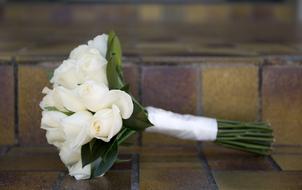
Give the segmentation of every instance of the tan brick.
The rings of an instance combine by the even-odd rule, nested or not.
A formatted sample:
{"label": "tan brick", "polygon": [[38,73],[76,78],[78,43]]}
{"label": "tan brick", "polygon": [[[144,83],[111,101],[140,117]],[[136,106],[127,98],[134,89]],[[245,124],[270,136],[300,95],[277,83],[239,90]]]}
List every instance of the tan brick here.
{"label": "tan brick", "polygon": [[163,7],[158,5],[141,5],[139,9],[137,10],[138,12],[139,18],[144,21],[157,21],[161,19],[163,11]]}
{"label": "tan brick", "polygon": [[289,46],[280,44],[272,43],[249,43],[245,44],[240,44],[238,48],[243,49],[247,51],[257,52],[259,54],[271,55],[280,54],[295,54],[299,53],[293,48]]}
{"label": "tan brick", "polygon": [[163,134],[153,133],[148,133],[144,132],[143,134],[142,132],[142,143],[144,146],[147,145],[155,145],[159,146],[166,145],[189,145],[196,144],[196,141],[184,140],[173,137],[168,136]]}
{"label": "tan brick", "polygon": [[185,155],[190,156],[196,156],[198,155],[197,151],[196,146],[167,146],[160,148],[157,147],[159,146],[147,146],[141,147],[143,146],[137,146],[127,147],[121,146],[119,150],[121,152],[119,153],[125,154],[134,153],[139,154],[143,156],[151,156],[149,157],[156,156],[160,156],[158,157],[165,156],[181,156]]}
{"label": "tan brick", "polygon": [[274,145],[273,148],[273,154],[302,154],[302,147],[300,146],[288,146],[280,145],[282,146]]}
{"label": "tan brick", "polygon": [[73,177],[69,176],[65,176],[60,186],[60,189],[100,189],[121,190],[126,190],[131,189],[131,175],[130,171],[110,171],[103,176],[104,177],[95,178],[91,180],[82,180],[76,181]]}
{"label": "tan brick", "polygon": [[212,170],[273,170],[273,166],[272,165],[266,157],[265,157],[236,150],[235,150],[211,143],[204,143],[203,150],[209,165],[210,166]]}
{"label": "tan brick", "polygon": [[48,80],[48,73],[50,70],[40,66],[36,65],[19,65],[19,95],[18,99],[19,103],[19,111],[18,109],[19,117],[19,128],[20,144],[45,144],[46,142],[45,134],[44,130],[40,129],[41,114],[41,110],[39,106],[39,102],[41,101],[43,96],[42,92],[43,86],[50,86]]}
{"label": "tan brick", "polygon": [[21,148],[16,147],[16,148],[11,149],[8,153],[1,157],[0,158],[0,171],[56,171],[66,171],[67,169],[61,161],[58,154],[58,151],[53,148],[44,148],[19,147]]}
{"label": "tan brick", "polygon": [[302,122],[301,118],[302,114],[302,66],[268,66],[263,69],[263,119],[271,123],[276,139],[276,144],[302,144],[302,140],[301,136],[302,130]]}
{"label": "tan brick", "polygon": [[220,190],[239,190],[243,189],[248,190],[255,190],[253,189],[262,190],[266,190],[270,189],[279,190],[289,189],[293,190],[297,190],[302,188],[302,180],[301,182],[302,172],[277,172],[269,171],[271,172],[257,171],[251,171],[247,172],[237,171],[219,171],[214,172],[214,176]]}
{"label": "tan brick", "polygon": [[273,158],[276,162],[281,168],[282,170],[287,171],[301,171],[302,169],[302,161],[301,163],[302,158],[302,154],[276,154],[272,156]]}
{"label": "tan brick", "polygon": [[196,147],[197,146],[185,146],[181,147],[181,146],[174,147],[170,146],[171,147],[166,147],[162,146],[160,149],[155,146],[151,147],[144,147],[140,153],[140,161],[145,164],[150,163],[156,162],[163,163],[187,163],[185,162],[194,163],[198,163],[200,167],[200,161],[198,157],[198,151]]}
{"label": "tan brick", "polygon": [[145,190],[153,189],[151,190],[162,189],[171,190],[178,189],[211,189],[211,185],[207,177],[206,172],[202,168],[200,164],[195,162],[172,163],[168,162],[158,163],[153,163],[146,164],[140,163],[141,167],[140,168],[140,189]]}
{"label": "tan brick", "polygon": [[56,182],[60,173],[58,172],[40,172],[42,171],[36,172],[23,172],[1,171],[0,174],[0,189],[20,190],[31,189],[52,189],[52,188]]}
{"label": "tan brick", "polygon": [[199,5],[193,4],[195,5],[190,5],[184,6],[185,16],[186,21],[188,22],[197,23],[199,22],[204,23],[209,21],[210,20],[213,22],[225,22],[229,20],[230,20],[230,15],[232,6],[222,5]]}
{"label": "tan brick", "polygon": [[124,64],[123,71],[124,76],[126,84],[129,84],[130,86],[130,92],[133,96],[137,98],[138,101],[139,93],[139,86],[138,88],[139,80],[139,74],[138,67],[134,64]]}
{"label": "tan brick", "polygon": [[198,189],[203,188],[208,189],[211,185],[208,180],[207,175],[203,167],[201,162],[198,157],[197,149],[195,146],[191,146],[181,147],[182,146],[164,147],[159,148],[156,146],[151,147],[144,147],[140,152],[140,164],[139,162],[140,170],[140,189]]}
{"label": "tan brick", "polygon": [[145,66],[142,71],[142,100],[144,105],[149,106],[156,106],[165,109],[182,113],[196,113],[196,105],[197,97],[196,93],[197,73],[195,68],[186,67],[166,66]]}
{"label": "tan brick", "polygon": [[257,116],[258,102],[258,71],[257,67],[253,66],[236,66],[232,67],[225,66],[217,67],[207,67],[202,69],[202,82],[201,86],[202,92],[202,96],[201,98],[203,103],[202,108],[204,115],[217,118],[252,121],[256,120]]}
{"label": "tan brick", "polygon": [[0,99],[0,143],[1,145],[8,144],[13,144],[15,143],[14,128],[15,124],[14,113],[15,115],[14,108],[15,104],[14,103],[14,96],[15,98],[14,89],[14,78],[13,67],[10,65],[0,65],[0,84],[1,88]]}

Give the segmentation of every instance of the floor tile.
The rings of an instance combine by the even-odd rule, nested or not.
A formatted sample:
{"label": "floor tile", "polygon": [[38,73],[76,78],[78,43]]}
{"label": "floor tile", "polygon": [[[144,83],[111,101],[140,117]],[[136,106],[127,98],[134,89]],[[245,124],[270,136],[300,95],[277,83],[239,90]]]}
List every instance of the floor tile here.
{"label": "floor tile", "polygon": [[18,190],[41,189],[52,189],[52,188],[55,184],[60,174],[59,172],[45,172],[41,171],[37,172],[26,172],[6,171],[7,172],[0,171],[0,189]]}
{"label": "floor tile", "polygon": [[204,153],[209,165],[212,170],[250,170],[248,171],[255,170],[274,170],[274,168],[268,157],[262,156],[257,155],[253,154],[222,147],[223,146],[212,144],[207,143],[209,144],[204,143],[203,149]]}
{"label": "floor tile", "polygon": [[15,97],[14,90],[14,69],[12,65],[1,65],[1,60],[0,62],[0,84],[1,88],[0,99],[0,144],[4,145],[13,144],[15,143],[15,102],[14,95]]}
{"label": "floor tile", "polygon": [[197,189],[210,189],[211,185],[208,180],[207,175],[201,168],[195,167],[180,167],[176,166],[172,167],[166,167],[170,165],[167,163],[165,167],[141,168],[140,171],[140,189],[145,190],[155,190],[159,189],[172,190],[178,190],[182,189],[184,190],[188,189],[192,190]]}
{"label": "floor tile", "polygon": [[59,157],[58,152],[51,148],[12,148],[7,154],[1,157],[0,158],[0,171],[56,171],[66,171],[66,169],[64,165],[61,161]]}
{"label": "floor tile", "polygon": [[220,190],[256,190],[254,189],[261,190],[272,190],[270,189],[279,190],[283,190],[287,189],[294,190],[298,190],[302,189],[302,182],[301,180],[302,176],[302,172],[272,172],[256,171],[252,172],[234,171],[220,171],[218,172],[214,172],[214,176]]}
{"label": "floor tile", "polygon": [[145,132],[143,133],[142,134],[142,143],[144,146],[147,145],[155,145],[159,146],[159,145],[163,146],[168,145],[192,145],[196,144],[196,141],[193,141],[180,139],[166,135],[161,134],[157,133],[149,133]]}
{"label": "floor tile", "polygon": [[254,66],[250,65],[249,66],[245,65],[246,66],[214,66],[202,68],[201,77],[202,84],[201,85],[201,93],[203,115],[216,118],[225,119],[248,121],[253,121],[257,119],[258,103],[258,68]]}
{"label": "floor tile", "polygon": [[110,171],[103,176],[104,177],[100,177],[90,180],[82,180],[78,181],[74,179],[74,178],[70,176],[66,176],[64,177],[62,183],[61,181],[60,189],[68,189],[81,190],[85,189],[90,190],[102,189],[107,190],[127,190],[131,189],[131,175],[130,171]]}
{"label": "floor tile", "polygon": [[272,157],[281,168],[282,170],[287,171],[302,171],[302,154],[274,154],[276,155],[272,155]]}
{"label": "floor tile", "polygon": [[302,144],[302,140],[301,136],[302,130],[302,122],[301,118],[302,110],[302,66],[294,65],[285,65],[281,66],[268,66],[263,68],[263,79],[262,92],[263,99],[262,104],[263,120],[269,122],[274,130],[275,140],[276,138],[276,144],[288,144],[293,145]]}

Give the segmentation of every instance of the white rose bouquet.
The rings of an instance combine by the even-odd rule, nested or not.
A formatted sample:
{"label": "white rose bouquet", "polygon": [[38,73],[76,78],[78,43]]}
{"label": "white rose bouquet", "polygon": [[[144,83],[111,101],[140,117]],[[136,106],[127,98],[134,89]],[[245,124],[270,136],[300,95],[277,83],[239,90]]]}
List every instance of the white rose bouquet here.
{"label": "white rose bouquet", "polygon": [[120,41],[113,31],[109,35],[103,34],[72,50],[69,56],[54,72],[50,81],[53,85],[52,89],[45,87],[42,91],[45,95],[40,104],[42,112],[41,128],[45,130],[48,143],[57,147],[62,161],[69,170],[69,174],[77,179],[86,179],[104,175],[117,160],[119,145],[137,131],[157,132],[185,139],[207,141],[213,141],[228,147],[264,155],[269,154],[273,140],[272,129],[265,123],[243,123],[236,121],[219,120],[191,115],[182,115],[151,107],[145,108],[128,93],[129,85],[124,83],[122,68],[122,54]]}

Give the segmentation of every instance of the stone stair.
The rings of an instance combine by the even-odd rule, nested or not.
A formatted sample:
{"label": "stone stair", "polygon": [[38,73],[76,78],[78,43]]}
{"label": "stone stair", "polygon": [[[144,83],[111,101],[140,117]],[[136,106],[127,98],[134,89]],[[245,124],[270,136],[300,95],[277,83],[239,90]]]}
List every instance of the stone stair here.
{"label": "stone stair", "polygon": [[[230,6],[197,6],[121,5],[108,5],[48,4],[29,5],[19,4],[8,4],[3,10],[3,18],[0,23],[0,146],[0,188],[10,186],[16,189],[39,189],[43,188],[66,189],[94,189],[98,188],[111,189],[168,189],[228,189],[249,189],[297,189],[301,188],[302,150],[302,70],[302,28],[291,21],[290,7],[278,4],[274,6],[258,5],[240,13],[237,10],[244,10],[244,4]],[[161,135],[149,134],[138,134],[129,140],[131,147],[121,147],[121,154],[132,159],[130,163],[118,165],[103,178],[90,181],[76,182],[68,176],[54,149],[47,145],[44,132],[40,127],[41,111],[38,105],[42,97],[41,91],[44,86],[49,86],[48,74],[66,58],[71,49],[98,34],[108,31],[113,28],[121,38],[124,54],[123,60],[126,80],[131,86],[131,93],[145,105],[157,106],[177,112],[194,114],[225,119],[249,121],[258,121],[263,120],[271,123],[276,138],[275,149],[271,157],[261,157],[222,148],[210,143],[201,143],[179,140]],[[220,14],[212,19],[215,22],[207,23],[207,17],[200,14],[203,9],[206,16],[213,11]],[[174,19],[166,13],[182,14],[180,21]],[[235,14],[246,15],[245,20],[232,20]],[[261,13],[265,15],[263,20],[254,19]],[[27,13],[34,12],[40,15],[34,18]],[[196,14],[190,14],[194,9]]]}

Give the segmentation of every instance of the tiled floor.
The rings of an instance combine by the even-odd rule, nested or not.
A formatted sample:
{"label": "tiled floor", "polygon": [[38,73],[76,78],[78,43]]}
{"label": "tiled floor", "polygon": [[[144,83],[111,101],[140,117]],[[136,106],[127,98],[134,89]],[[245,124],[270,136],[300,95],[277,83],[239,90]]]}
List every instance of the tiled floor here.
{"label": "tiled floor", "polygon": [[[175,20],[172,14],[184,11],[176,7],[159,7],[133,6],[85,7],[69,5],[41,5],[37,6],[14,4],[1,9],[3,17],[0,21],[0,85],[2,90],[0,96],[0,189],[112,189],[173,190],[208,189],[212,190],[261,189],[267,190],[276,189],[302,189],[301,105],[302,37],[302,26],[290,21],[283,22],[279,14],[277,21],[248,18],[245,20],[234,20],[230,19],[226,22],[198,22],[198,17],[208,21],[207,15],[183,14],[182,20]],[[178,112],[204,114],[221,117],[245,120],[267,119],[271,121],[278,138],[272,156],[264,157],[227,149],[211,143],[199,143],[180,140],[162,135],[146,134],[135,137],[128,141],[128,146],[120,147],[121,156],[131,158],[129,162],[115,165],[104,177],[89,180],[77,181],[69,176],[55,149],[46,145],[44,134],[39,128],[41,118],[38,103],[41,99],[40,91],[47,83],[47,73],[61,62],[72,48],[98,34],[108,31],[113,28],[118,34],[122,42],[126,65],[125,71],[134,93],[145,105],[155,105],[168,108]],[[287,14],[289,9],[280,7],[260,9],[260,14],[268,15],[271,20],[271,12]],[[231,7],[210,9],[199,6],[196,11],[227,13]],[[38,12],[41,17],[32,17],[29,11]],[[190,13],[196,6],[183,8]],[[172,94],[177,94],[178,98],[170,98]],[[236,96],[235,91],[244,95]],[[225,18],[225,14],[220,14],[220,18]],[[253,7],[254,12],[257,13],[257,7]],[[161,19],[161,15],[169,19]]]}
{"label": "tiled floor", "polygon": [[301,167],[302,147],[291,146],[293,147],[275,147],[272,157],[263,157],[224,148],[212,143],[194,143],[190,145],[181,144],[177,145],[172,145],[164,144],[160,147],[149,144],[141,146],[121,147],[120,154],[124,157],[130,158],[129,162],[117,164],[103,177],[90,180],[77,181],[73,178],[69,176],[65,167],[60,161],[56,150],[51,147],[11,147],[5,150],[2,146],[2,155],[0,158],[0,189],[109,189],[136,189],[149,190],[164,189],[168,190],[187,189],[278,189],[301,189],[302,165]]}

